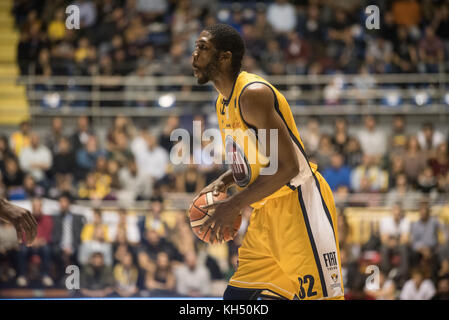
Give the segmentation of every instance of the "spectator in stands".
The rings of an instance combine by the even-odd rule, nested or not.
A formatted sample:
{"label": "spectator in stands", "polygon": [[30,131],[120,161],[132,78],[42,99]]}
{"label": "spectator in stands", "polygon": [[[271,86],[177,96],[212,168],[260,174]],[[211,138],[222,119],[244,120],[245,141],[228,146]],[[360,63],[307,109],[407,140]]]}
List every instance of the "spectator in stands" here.
{"label": "spectator in stands", "polygon": [[[37,184],[35,180],[31,175],[32,174],[27,174],[24,176],[23,185],[23,190],[22,188],[23,193],[22,195],[23,199],[30,199],[34,197],[41,197],[45,195],[45,189],[41,186]],[[20,200],[20,193],[14,196],[17,200]],[[13,198],[13,195],[10,195],[11,200]]]}
{"label": "spectator in stands", "polygon": [[343,156],[339,153],[334,153],[331,158],[331,166],[323,171],[323,176],[326,180],[333,191],[336,191],[339,186],[345,186],[350,187],[350,179],[351,171],[349,167],[344,164]]}
{"label": "spectator in stands", "polygon": [[206,267],[198,263],[197,258],[195,252],[190,252],[185,255],[185,262],[175,270],[176,284],[176,292],[184,296],[194,297],[207,296],[211,290],[210,276],[209,272]]}
{"label": "spectator in stands", "polygon": [[438,247],[438,238],[440,231],[445,240],[447,239],[447,235],[443,225],[436,218],[431,216],[430,205],[428,201],[422,201],[420,204],[419,211],[420,217],[418,221],[412,223],[411,227],[410,236],[411,246],[413,250],[412,262],[415,263],[421,256],[425,255],[425,251],[429,250],[434,253]]}
{"label": "spectator in stands", "polygon": [[89,122],[89,118],[86,116],[80,116],[77,120],[77,128],[75,133],[73,133],[71,137],[72,141],[72,145],[74,152],[78,152],[78,150],[86,146],[92,133]]}
{"label": "spectator in stands", "polygon": [[307,66],[308,62],[312,55],[311,47],[309,43],[306,39],[302,37],[296,32],[290,32],[288,35],[288,42],[286,46],[286,53],[285,53],[287,64],[287,73],[294,74],[306,74]]}
{"label": "spectator in stands", "polygon": [[58,151],[60,139],[64,137],[63,120],[59,117],[53,117],[50,131],[45,137],[45,144],[50,151],[51,151],[53,156],[55,156]]}
{"label": "spectator in stands", "polygon": [[421,192],[425,194],[428,194],[435,190],[435,189],[437,185],[437,180],[435,176],[433,175],[433,171],[431,167],[430,166],[426,166],[423,170],[418,176],[417,183],[417,189]]}
{"label": "spectator in stands", "polygon": [[[137,165],[134,159],[130,159],[127,164],[127,165],[121,168],[118,174],[119,180],[121,187],[122,192],[121,193],[122,197],[127,199],[138,200],[149,199],[152,194],[152,191],[154,182],[154,178],[145,174],[138,170]],[[118,198],[121,198],[120,194]]]}
{"label": "spectator in stands", "polygon": [[430,158],[429,160],[429,164],[432,169],[433,173],[433,175],[437,177],[441,176],[445,176],[449,171],[449,155],[448,146],[446,142],[442,142],[444,143],[439,144],[436,149],[435,152],[435,156]]}
{"label": "spectator in stands", "polygon": [[112,228],[111,237],[113,239],[117,242],[120,234],[126,239],[126,242],[134,245],[139,243],[141,236],[139,228],[137,224],[137,219],[135,215],[128,215],[127,209],[119,209],[118,214],[118,221],[116,225]]}
{"label": "spectator in stands", "polygon": [[162,62],[164,66],[164,74],[170,76],[175,76],[181,74],[189,74],[191,71],[191,63],[186,53],[186,49],[183,43],[173,43],[170,48],[169,52],[165,56]]}
{"label": "spectator in stands", "polygon": [[93,172],[89,172],[84,180],[79,183],[78,193],[78,198],[84,200],[103,200],[109,194],[110,190],[108,182],[101,181],[97,175]]}
{"label": "spectator in stands", "polygon": [[115,138],[115,143],[114,147],[109,150],[108,157],[110,159],[117,161],[120,167],[121,167],[127,164],[127,162],[133,158],[133,155],[129,147],[129,142],[127,137],[124,133],[120,132],[117,132],[114,134]]}
{"label": "spectator in stands", "polygon": [[[387,165],[387,170],[389,174],[389,185],[390,189],[396,185],[397,178],[401,175],[404,174],[404,167],[405,165],[403,159],[400,155],[394,154],[395,155],[391,155],[389,160],[390,160]],[[386,162],[388,160],[384,158]]]}
{"label": "spectator in stands", "polygon": [[404,161],[404,172],[406,175],[409,182],[414,186],[417,182],[419,173],[423,171],[426,166],[427,158],[425,154],[421,150],[420,146],[416,137],[414,136],[409,136],[408,139],[406,148],[405,152],[403,156]]}
{"label": "spectator in stands", "polygon": [[344,148],[345,162],[350,168],[354,168],[361,164],[363,157],[363,153],[361,148],[360,143],[357,138],[353,137],[349,137],[348,142]]}
{"label": "spectator in stands", "polygon": [[388,73],[392,71],[393,47],[391,42],[381,37],[378,37],[373,40],[368,42],[366,52],[366,61],[370,61],[372,63],[372,67],[374,67],[374,72],[379,73]]}
{"label": "spectator in stands", "polygon": [[162,216],[164,208],[163,207],[163,201],[162,197],[155,196],[150,199],[151,203],[151,210],[150,215],[145,215],[140,222],[140,226],[142,235],[147,230],[153,230],[157,232],[160,236],[165,237],[167,233],[168,228],[165,221],[164,221]]}
{"label": "spectator in stands", "polygon": [[423,151],[432,156],[433,151],[442,143],[445,141],[444,136],[441,132],[435,129],[432,123],[427,122],[423,124],[422,129],[418,132],[417,137],[420,146]]}
{"label": "spectator in stands", "polygon": [[63,39],[65,35],[66,30],[64,8],[59,8],[55,13],[53,20],[48,24],[47,32],[49,40],[53,42],[59,41]]}
{"label": "spectator in stands", "polygon": [[132,254],[129,252],[125,252],[121,261],[115,265],[113,270],[115,282],[115,291],[119,296],[124,297],[128,297],[137,296],[138,292],[137,284],[139,273],[137,268],[134,263]]}
{"label": "spectator in stands", "polygon": [[268,74],[273,74],[276,66],[277,65],[281,63],[285,60],[284,52],[281,50],[279,42],[275,39],[270,39],[267,44],[267,48],[261,55],[261,61],[262,63],[265,67],[265,72]]}
{"label": "spectator in stands", "polygon": [[421,197],[421,195],[413,190],[410,186],[407,179],[405,174],[399,173],[396,177],[394,187],[388,191],[385,202],[388,207],[394,206],[392,205],[399,203],[407,210],[411,210],[416,208]]}
{"label": "spectator in stands", "polygon": [[147,22],[152,21],[156,21],[160,22],[163,17],[164,13],[168,10],[168,4],[166,0],[157,0],[149,2],[144,0],[137,0],[136,10],[143,15]]}
{"label": "spectator in stands", "polygon": [[275,32],[282,33],[286,33],[292,31],[296,26],[297,20],[296,16],[295,7],[290,3],[286,0],[276,0],[275,2],[269,5],[266,12],[267,20]]}
{"label": "spectator in stands", "polygon": [[11,134],[10,140],[10,144],[11,148],[17,156],[19,156],[21,152],[25,147],[29,147],[31,143],[30,139],[30,135],[31,125],[29,121],[22,121],[19,125],[19,131],[17,131]]}
{"label": "spectator in stands", "polygon": [[27,286],[28,282],[27,278],[28,258],[33,255],[38,255],[41,261],[41,270],[40,274],[42,275],[42,284],[47,287],[53,285],[53,281],[49,275],[51,259],[51,250],[50,245],[53,223],[51,216],[45,215],[42,211],[42,199],[38,198],[32,198],[32,213],[38,224],[37,229],[37,234],[35,239],[31,246],[29,247],[23,244],[20,247],[17,255],[18,261],[17,259],[18,272],[17,285],[21,287]]}
{"label": "spectator in stands", "polygon": [[369,115],[364,118],[364,128],[359,132],[358,137],[364,154],[367,155],[374,156],[377,158],[381,157],[386,153],[387,149],[387,142],[386,137],[384,132],[377,127],[377,123],[375,117],[371,115]]}
{"label": "spectator in stands", "polygon": [[321,171],[325,170],[327,168],[331,165],[331,158],[335,151],[334,147],[332,144],[330,136],[324,133],[321,137],[318,149],[317,150],[313,155],[313,156],[316,160],[318,165],[321,169]]}
{"label": "spectator in stands", "polygon": [[421,72],[432,73],[438,73],[440,64],[444,61],[444,45],[437,35],[435,35],[435,30],[430,26],[425,27],[425,36],[420,40],[419,45],[419,56],[421,65],[420,66]]}
{"label": "spectator in stands", "polygon": [[307,122],[307,124],[303,131],[300,132],[301,137],[304,142],[305,146],[305,148],[309,154],[313,154],[318,150],[322,134],[320,130],[320,126],[319,121],[316,117],[310,117]]}
{"label": "spectator in stands", "polygon": [[363,191],[368,192],[376,192],[385,191],[388,186],[388,173],[380,168],[377,162],[376,157],[365,154],[363,158],[363,162],[358,166],[351,172],[351,189],[355,192],[359,192]]}
{"label": "spectator in stands", "polygon": [[140,249],[139,251],[142,251],[148,254],[148,255],[152,261],[156,261],[157,254],[162,251],[166,252],[169,256],[170,260],[174,261],[181,261],[182,258],[179,252],[174,245],[165,238],[160,235],[156,230],[150,228],[145,230],[144,236],[141,242]]}
{"label": "spectator in stands", "polygon": [[169,296],[174,294],[175,284],[175,276],[172,270],[172,267],[170,259],[167,253],[162,251],[157,254],[156,262],[155,267],[153,272],[147,273],[145,283],[146,281],[146,287],[150,292],[151,296]]}
{"label": "spectator in stands", "polygon": [[346,119],[342,117],[340,117],[335,120],[334,127],[334,133],[332,137],[332,143],[335,147],[337,153],[343,153],[345,147],[348,143],[350,137],[349,137]]}
{"label": "spectator in stands", "polygon": [[54,155],[53,160],[53,164],[51,170],[52,175],[57,188],[67,183],[71,185],[73,180],[76,167],[76,163],[75,156],[72,151],[70,147],[70,143],[69,139],[65,137],[61,137],[57,144],[57,150]]}
{"label": "spectator in stands", "polygon": [[413,43],[409,37],[407,29],[403,26],[398,26],[396,34],[397,39],[394,43],[394,50],[392,59],[395,71],[399,73],[416,72],[416,68],[418,64],[418,54],[416,48]]}
{"label": "spectator in stands", "polygon": [[118,162],[113,159],[111,159],[107,161],[107,174],[110,180],[110,191],[108,195],[103,199],[108,200],[116,200],[117,198],[117,193],[118,193],[121,186],[119,179],[119,166]]}
{"label": "spectator in stands", "polygon": [[53,247],[53,256],[57,261],[59,266],[59,270],[65,270],[65,266],[76,262],[77,253],[81,240],[81,232],[84,225],[84,217],[73,213],[70,208],[71,202],[70,195],[64,194],[59,197],[59,204],[60,208],[58,214],[53,217],[53,225],[52,238],[51,236]]}
{"label": "spectator in stands", "polygon": [[449,275],[446,275],[446,276],[439,278],[437,282],[437,291],[435,295],[433,296],[431,300],[449,300]]}
{"label": "spectator in stands", "polygon": [[98,148],[97,143],[97,139],[92,135],[87,137],[87,141],[85,146],[80,148],[76,153],[76,160],[77,164],[80,169],[78,176],[79,179],[84,178],[87,173],[91,171],[96,167],[97,163],[99,157],[103,156],[104,153]]}
{"label": "spectator in stands", "polygon": [[173,130],[177,129],[180,125],[180,121],[179,116],[174,115],[170,115],[167,119],[161,134],[159,137],[159,145],[164,148],[167,152],[170,152],[172,148],[175,144],[176,143],[175,141],[171,141],[170,136]]}
{"label": "spectator in stands", "polygon": [[380,222],[381,255],[381,268],[387,275],[393,268],[397,268],[397,277],[405,277],[408,273],[408,247],[410,235],[410,221],[406,218],[401,204],[398,203],[392,206],[392,215],[388,215],[382,218]]}
{"label": "spectator in stands", "polygon": [[84,267],[81,273],[81,295],[88,297],[104,297],[111,296],[114,291],[114,276],[111,267],[105,265],[103,255],[101,252],[95,252],[90,256],[89,260],[89,264]]}
{"label": "spectator in stands", "polygon": [[105,265],[112,266],[113,260],[112,245],[106,241],[105,236],[104,228],[102,228],[102,225],[96,225],[93,230],[92,238],[88,240],[82,242],[79,247],[78,254],[78,260],[80,264],[84,266],[88,263],[89,258],[93,253],[98,252],[102,254]]}
{"label": "spectator in stands", "polygon": [[155,136],[151,134],[144,134],[143,137],[139,137],[134,140],[131,144],[131,149],[135,157],[138,169],[142,174],[147,175],[157,180],[162,178],[165,174],[169,159],[168,158],[168,154],[166,150],[157,144],[157,141]]}
{"label": "spectator in stands", "polygon": [[8,157],[4,159],[5,168],[2,172],[1,179],[2,177],[2,182],[5,186],[7,195],[13,194],[21,191],[23,182],[25,176],[23,172],[20,168],[17,161],[15,157]]}
{"label": "spectator in stands", "polygon": [[418,269],[413,269],[411,272],[411,276],[409,280],[405,282],[405,283],[400,294],[400,300],[429,300],[434,296],[436,292],[435,287],[433,283],[430,279],[424,277],[424,274]]}
{"label": "spectator in stands", "polygon": [[407,145],[407,141],[406,128],[405,119],[403,115],[396,115],[393,119],[392,135],[390,136],[388,145],[390,153],[390,155],[403,155],[405,151]]}
{"label": "spectator in stands", "polygon": [[434,20],[432,23],[432,25],[434,28],[436,35],[441,38],[441,39],[446,41],[446,51],[447,49],[447,41],[449,38],[449,7],[447,3],[443,2],[439,8],[435,11],[435,15]]}
{"label": "spectator in stands", "polygon": [[23,171],[31,174],[37,183],[46,184],[46,176],[47,172],[51,167],[53,159],[50,151],[45,145],[41,144],[39,135],[36,133],[31,133],[30,138],[30,146],[23,149],[19,157],[20,165]]}
{"label": "spectator in stands", "polygon": [[102,218],[102,212],[100,209],[96,208],[93,211],[93,219],[91,223],[86,223],[83,227],[81,234],[81,241],[83,242],[92,241],[94,237],[94,233],[97,232],[96,229],[100,229],[102,233],[102,237],[106,242],[110,242],[109,234],[108,225],[103,223]]}

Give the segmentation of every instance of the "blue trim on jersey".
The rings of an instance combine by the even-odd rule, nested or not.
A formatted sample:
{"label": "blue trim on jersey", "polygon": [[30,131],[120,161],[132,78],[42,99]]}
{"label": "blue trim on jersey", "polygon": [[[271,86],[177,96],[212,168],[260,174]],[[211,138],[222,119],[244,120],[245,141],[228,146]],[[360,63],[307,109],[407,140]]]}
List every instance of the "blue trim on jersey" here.
{"label": "blue trim on jersey", "polygon": [[298,197],[302,211],[307,231],[314,256],[318,271],[320,279],[322,289],[324,298],[328,296],[327,289],[320,261],[319,256],[310,225],[310,224],[307,213],[302,194],[301,186],[298,186],[297,191],[298,189]]}
{"label": "blue trim on jersey", "polygon": [[259,81],[253,81],[255,82],[250,82],[245,85],[241,90],[238,99],[238,103],[240,116],[245,125],[254,130],[256,137],[258,140],[258,135],[257,128],[254,126],[247,123],[242,114],[241,106],[240,102],[241,96],[246,88],[250,85],[256,83],[264,83]]}

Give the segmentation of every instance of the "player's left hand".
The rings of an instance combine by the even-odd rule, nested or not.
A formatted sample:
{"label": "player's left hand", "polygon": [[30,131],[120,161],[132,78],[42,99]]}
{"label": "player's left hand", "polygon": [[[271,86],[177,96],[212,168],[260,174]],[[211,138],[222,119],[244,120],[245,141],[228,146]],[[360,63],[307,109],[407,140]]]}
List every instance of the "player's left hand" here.
{"label": "player's left hand", "polygon": [[21,243],[24,235],[25,235],[26,246],[30,246],[34,240],[37,234],[37,223],[33,215],[27,210],[21,207],[15,205],[5,200],[0,199],[2,202],[0,210],[0,218],[10,223],[15,227],[17,234],[17,238],[20,244]]}
{"label": "player's left hand", "polygon": [[[241,208],[232,201],[232,197],[223,200],[217,201],[209,205],[200,206],[203,209],[207,210],[212,216],[200,227],[200,232],[206,232],[210,227],[211,231],[210,238],[210,243],[214,244],[217,243],[222,243],[224,240],[224,231],[227,229],[233,231],[234,227],[234,222],[239,214],[240,214]],[[233,235],[234,236],[237,231],[235,231]]]}

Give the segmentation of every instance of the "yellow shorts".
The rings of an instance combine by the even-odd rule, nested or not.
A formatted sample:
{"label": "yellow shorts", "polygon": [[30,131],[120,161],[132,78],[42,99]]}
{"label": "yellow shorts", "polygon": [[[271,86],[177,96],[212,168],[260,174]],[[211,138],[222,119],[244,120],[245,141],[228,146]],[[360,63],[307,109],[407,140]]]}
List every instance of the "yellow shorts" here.
{"label": "yellow shorts", "polygon": [[234,287],[269,290],[287,299],[343,299],[343,289],[336,223],[336,211],[332,193],[327,183],[319,173],[315,172],[305,183],[283,196],[267,200],[263,206],[254,210],[251,217],[248,229],[239,252],[239,261],[237,270],[230,280],[229,284]]}

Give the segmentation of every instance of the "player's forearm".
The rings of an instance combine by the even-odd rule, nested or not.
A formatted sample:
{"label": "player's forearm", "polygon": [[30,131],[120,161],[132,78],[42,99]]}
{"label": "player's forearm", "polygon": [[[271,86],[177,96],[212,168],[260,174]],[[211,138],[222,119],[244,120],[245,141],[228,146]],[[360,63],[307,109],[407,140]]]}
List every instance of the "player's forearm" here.
{"label": "player's forearm", "polygon": [[279,170],[275,175],[262,175],[258,176],[256,180],[252,184],[242,191],[232,196],[232,202],[235,202],[237,206],[242,208],[247,206],[264,198],[270,195],[288,183],[298,172],[298,168],[295,166],[286,166],[283,170]]}
{"label": "player's forearm", "polygon": [[0,199],[0,219],[5,220],[7,220],[7,216],[5,208],[7,201],[5,199],[1,198]]}

